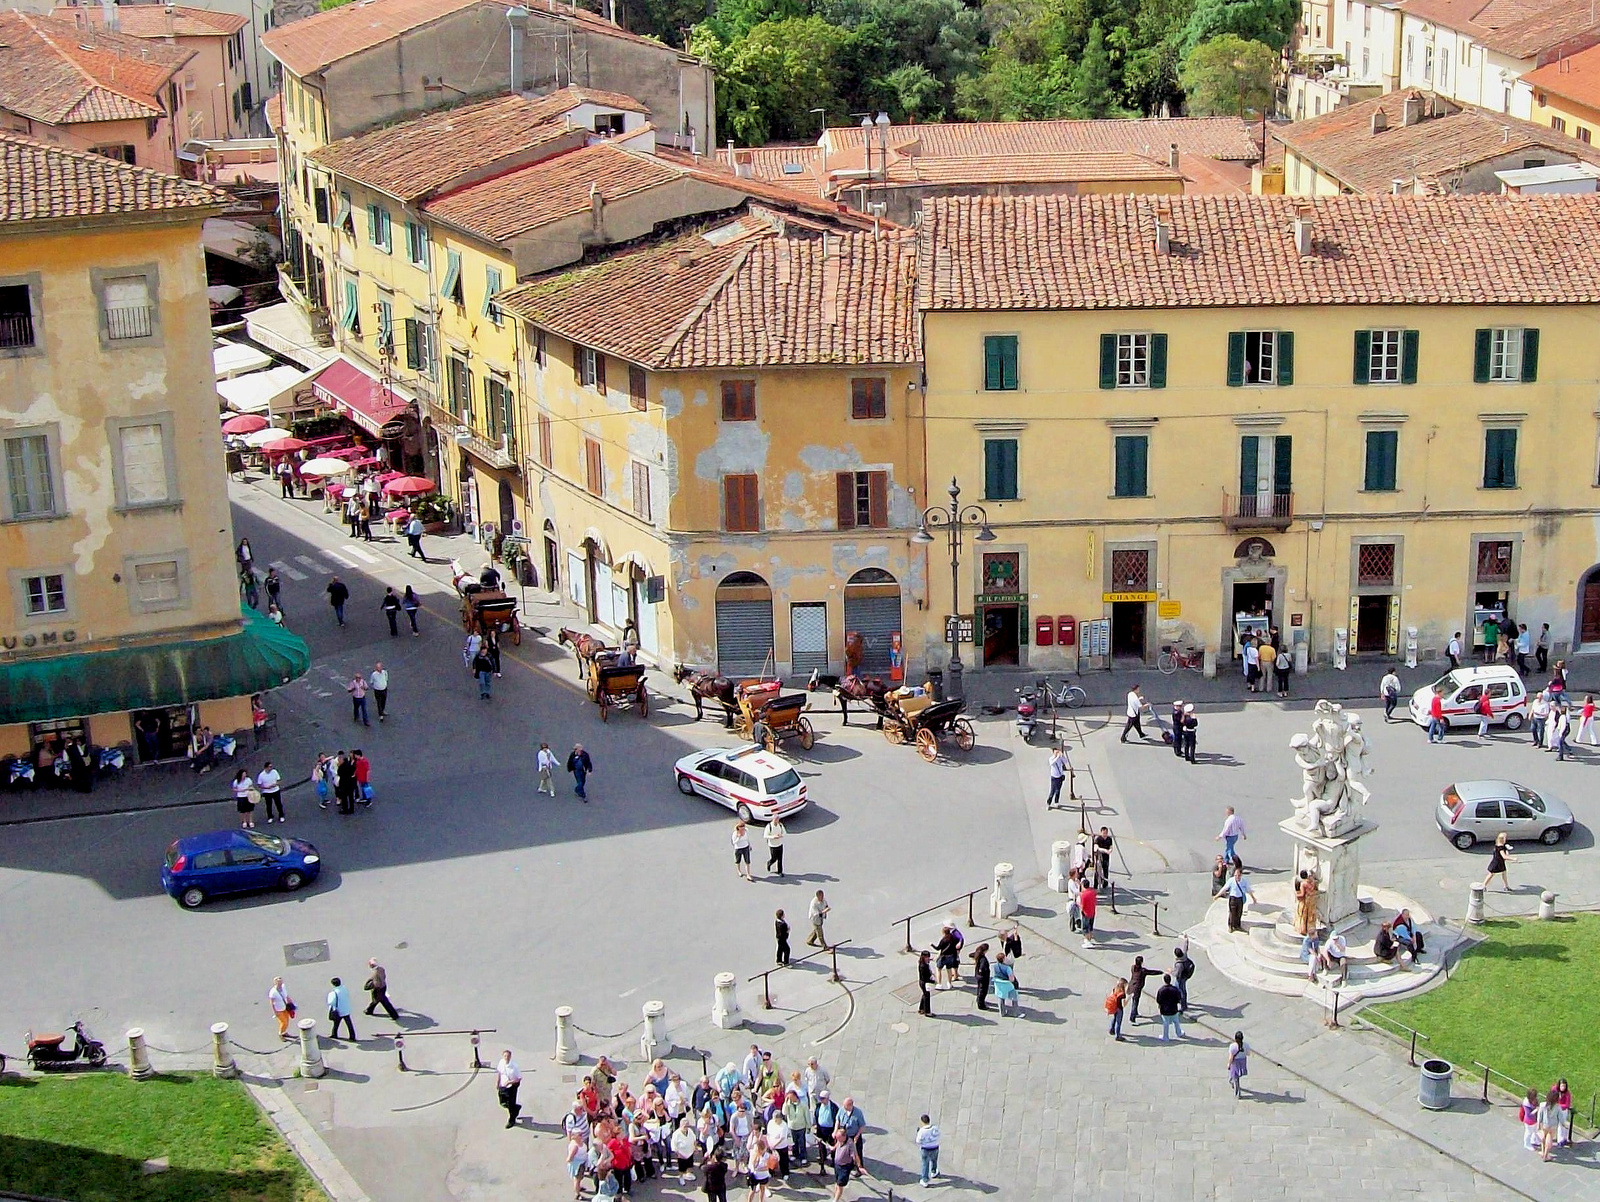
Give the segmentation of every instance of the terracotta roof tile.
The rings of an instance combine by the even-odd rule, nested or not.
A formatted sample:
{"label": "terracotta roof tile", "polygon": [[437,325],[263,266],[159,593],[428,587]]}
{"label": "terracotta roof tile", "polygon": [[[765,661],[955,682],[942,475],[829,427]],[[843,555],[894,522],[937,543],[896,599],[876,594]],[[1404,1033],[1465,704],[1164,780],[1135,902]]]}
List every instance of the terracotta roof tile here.
{"label": "terracotta roof tile", "polygon": [[565,89],[537,99],[511,94],[435,111],[334,142],[308,156],[312,161],[332,171],[409,202],[451,185],[465,175],[517,164],[553,150],[551,142],[583,133],[563,122],[562,115],[583,102],[574,89]]}
{"label": "terracotta roof tile", "polygon": [[228,203],[228,196],[219,190],[143,168],[129,165],[99,155],[47,145],[14,134],[0,133],[0,222],[20,222],[63,218],[110,217],[162,210],[221,207]]}
{"label": "terracotta roof tile", "polygon": [[[1195,154],[1213,158],[1252,161],[1260,155],[1249,125],[1233,117],[1207,117],[921,124],[890,126],[888,142],[891,148],[917,146],[916,154],[937,158],[1098,151],[1124,151],[1165,162],[1170,145],[1176,142],[1182,155]],[[860,126],[829,127],[827,134],[834,148],[860,148],[864,138]]]}
{"label": "terracotta roof tile", "polygon": [[[274,29],[263,36],[262,43],[294,76],[309,76],[346,57],[368,50],[439,19],[482,4],[506,10],[514,6],[512,0],[357,0]],[[553,19],[609,36],[666,48],[612,24],[597,14],[563,4],[552,7],[538,7],[535,14],[542,19]]]}
{"label": "terracotta roof tile", "polygon": [[[1547,150],[1600,165],[1600,148],[1528,121],[1445,100],[1429,93],[1412,90],[1393,93],[1345,106],[1316,118],[1274,127],[1270,136],[1296,155],[1358,192],[1389,192],[1393,179],[1435,181],[1447,187],[1456,173],[1483,161],[1530,150]],[[1446,110],[1443,115],[1403,125],[1406,99],[1419,100],[1428,112],[1436,105]],[[1387,127],[1374,134],[1371,128],[1373,113],[1382,111]]]}
{"label": "terracotta roof tile", "polygon": [[1600,26],[1588,4],[1578,0],[1405,0],[1397,6],[1403,11],[1443,27],[1471,35],[1491,49],[1519,59],[1535,58],[1576,41],[1592,42]]}
{"label": "terracotta roof tile", "polygon": [[1600,46],[1595,46],[1550,63],[1522,77],[1524,82],[1537,92],[1544,92],[1587,107],[1600,108]]}
{"label": "terracotta roof tile", "polygon": [[920,360],[919,324],[915,310],[914,236],[900,229],[881,234],[821,229],[749,216],[608,258],[594,265],[532,281],[499,296],[503,307],[534,324],[641,365],[660,370],[737,367],[911,363]]}
{"label": "terracotta roof tile", "polygon": [[[179,37],[218,37],[231,36],[249,24],[249,19],[243,15],[215,10],[185,6],[174,6],[172,35]],[[118,30],[126,36],[145,38],[163,38],[169,35],[165,5],[154,3],[117,5]],[[58,6],[51,15],[56,18],[103,28],[103,11],[98,5]]]}
{"label": "terracotta roof tile", "polygon": [[264,118],[271,133],[276,133],[282,130],[284,122],[284,95],[280,92],[268,98],[264,105]]}
{"label": "terracotta roof tile", "polygon": [[166,111],[158,91],[195,52],[101,29],[82,29],[73,22],[19,11],[0,12],[0,108],[48,124],[161,117]]}
{"label": "terracotta roof tile", "polygon": [[[1349,195],[1305,201],[1269,196],[1090,196],[942,198],[924,204],[920,303],[930,310],[1111,309],[1334,304],[1600,304],[1600,201],[1592,196],[1489,196],[1401,197]],[[1300,205],[1313,214],[1313,254],[1301,257],[1294,246],[1293,220]],[[1157,253],[1153,232],[1158,211],[1170,222],[1170,254]]]}

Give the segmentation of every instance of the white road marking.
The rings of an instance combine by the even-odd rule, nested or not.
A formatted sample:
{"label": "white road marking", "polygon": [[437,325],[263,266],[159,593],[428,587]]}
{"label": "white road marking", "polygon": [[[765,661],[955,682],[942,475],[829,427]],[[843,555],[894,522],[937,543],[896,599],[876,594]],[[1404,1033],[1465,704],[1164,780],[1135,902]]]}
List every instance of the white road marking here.
{"label": "white road marking", "polygon": [[326,568],[314,559],[309,556],[295,556],[296,561],[308,568],[313,572],[320,575],[326,575],[330,574],[330,570]]}
{"label": "white road marking", "polygon": [[303,581],[308,579],[307,575],[295,569],[282,560],[270,562],[269,566],[277,570],[284,576],[293,581]]}
{"label": "white road marking", "polygon": [[364,562],[371,564],[377,564],[382,561],[376,556],[358,546],[347,544],[343,549],[345,553],[351,555]]}
{"label": "white road marking", "polygon": [[343,566],[350,568],[354,568],[358,566],[354,561],[347,558],[339,551],[332,548],[322,548],[319,553],[334,560]]}

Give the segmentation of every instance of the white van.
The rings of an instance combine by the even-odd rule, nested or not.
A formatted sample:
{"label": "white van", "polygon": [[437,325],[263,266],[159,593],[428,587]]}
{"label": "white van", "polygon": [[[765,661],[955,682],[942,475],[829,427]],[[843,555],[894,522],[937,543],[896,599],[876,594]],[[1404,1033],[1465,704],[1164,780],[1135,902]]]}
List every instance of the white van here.
{"label": "white van", "polygon": [[1478,705],[1484,690],[1488,689],[1492,708],[1491,724],[1504,724],[1508,730],[1519,730],[1528,719],[1529,697],[1521,678],[1511,666],[1498,664],[1457,668],[1447,673],[1432,684],[1418,689],[1410,700],[1409,711],[1413,722],[1426,727],[1430,720],[1432,698],[1436,695],[1441,698],[1444,718],[1449,726],[1475,725],[1479,722]]}

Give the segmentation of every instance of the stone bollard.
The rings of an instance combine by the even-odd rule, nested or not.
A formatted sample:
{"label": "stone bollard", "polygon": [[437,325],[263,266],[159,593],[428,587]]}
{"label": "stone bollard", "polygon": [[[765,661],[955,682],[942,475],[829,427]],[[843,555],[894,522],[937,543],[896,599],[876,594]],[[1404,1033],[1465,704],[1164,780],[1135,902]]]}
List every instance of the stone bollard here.
{"label": "stone bollard", "polygon": [[1014,865],[1002,861],[994,866],[994,885],[990,897],[990,915],[996,919],[1003,919],[1008,917],[1018,909],[1018,901],[1013,885]]}
{"label": "stone bollard", "polygon": [[571,1065],[579,1062],[579,1055],[574,1038],[572,1021],[573,1008],[569,1006],[561,1006],[556,1009],[556,1043],[554,1059],[560,1064]]}
{"label": "stone bollard", "polygon": [[227,1023],[219,1022],[211,1026],[213,1049],[213,1063],[212,1072],[215,1077],[223,1079],[231,1079],[239,1076],[239,1070],[228,1046],[227,1035],[229,1028]]}
{"label": "stone bollard", "polygon": [[1215,648],[1206,645],[1202,653],[1202,676],[1207,679],[1214,679],[1217,674],[1217,652]]}
{"label": "stone bollard", "polygon": [[315,1021],[309,1017],[297,1020],[300,1042],[300,1054],[297,1067],[301,1077],[320,1078],[326,1070],[320,1048],[320,1044],[315,1032]]}
{"label": "stone bollard", "polygon": [[129,1074],[133,1079],[140,1080],[148,1079],[154,1072],[149,1056],[144,1030],[140,1028],[131,1028],[126,1033],[129,1050]]}
{"label": "stone bollard", "polygon": [[711,1018],[714,1025],[722,1029],[732,1029],[742,1027],[745,1021],[737,998],[735,973],[727,972],[716,974],[714,981],[714,1002]]}
{"label": "stone bollard", "polygon": [[1070,863],[1073,844],[1066,840],[1057,840],[1051,844],[1051,865],[1047,878],[1047,885],[1053,892],[1068,892],[1068,880],[1070,872]]}
{"label": "stone bollard", "polygon": [[1480,925],[1484,922],[1484,886],[1480,884],[1472,884],[1469,890],[1469,901],[1466,918],[1467,924]]}
{"label": "stone bollard", "polygon": [[665,1021],[665,1003],[656,999],[645,1003],[642,1008],[644,1027],[640,1042],[642,1059],[651,1060],[657,1056],[657,1047],[671,1047]]}
{"label": "stone bollard", "polygon": [[1544,921],[1554,920],[1556,916],[1555,903],[1557,894],[1549,890],[1542,892],[1538,914],[1538,919]]}

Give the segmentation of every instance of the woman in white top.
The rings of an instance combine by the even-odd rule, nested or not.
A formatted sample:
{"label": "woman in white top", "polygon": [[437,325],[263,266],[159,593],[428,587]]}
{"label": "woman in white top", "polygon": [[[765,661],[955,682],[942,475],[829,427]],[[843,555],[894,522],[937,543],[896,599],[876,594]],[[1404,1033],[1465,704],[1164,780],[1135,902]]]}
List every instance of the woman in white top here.
{"label": "woman in white top", "polygon": [[1537,1109],[1537,1131],[1541,1158],[1549,1161],[1552,1150],[1561,1139],[1561,1109],[1558,1089],[1552,1087]]}
{"label": "woman in white top", "polygon": [[254,829],[254,819],[256,787],[246,770],[240,769],[231,784],[232,793],[236,801],[236,807],[241,817],[241,825],[243,829]]}
{"label": "woman in white top", "polygon": [[768,848],[768,859],[765,871],[773,872],[775,867],[777,877],[782,877],[784,873],[783,860],[784,851],[783,846],[786,829],[783,825],[780,817],[775,814],[765,828],[764,838]]}
{"label": "woman in white top", "polygon": [[778,1158],[769,1148],[764,1138],[758,1134],[751,1138],[748,1165],[749,1189],[748,1202],[764,1202],[768,1197],[768,1183]]}
{"label": "woman in white top", "polygon": [[680,1184],[688,1184],[695,1179],[691,1170],[697,1144],[696,1134],[691,1120],[685,1117],[671,1135],[670,1148],[675,1158],[680,1175]]}
{"label": "woman in white top", "polygon": [[780,1177],[787,1177],[790,1166],[790,1152],[793,1143],[791,1129],[782,1110],[775,1110],[766,1128],[766,1139],[771,1150],[777,1154],[779,1161],[777,1172]]}
{"label": "woman in white top", "polygon": [[735,860],[736,870],[745,880],[754,882],[750,867],[750,840],[745,822],[741,820],[737,822],[731,837]]}

